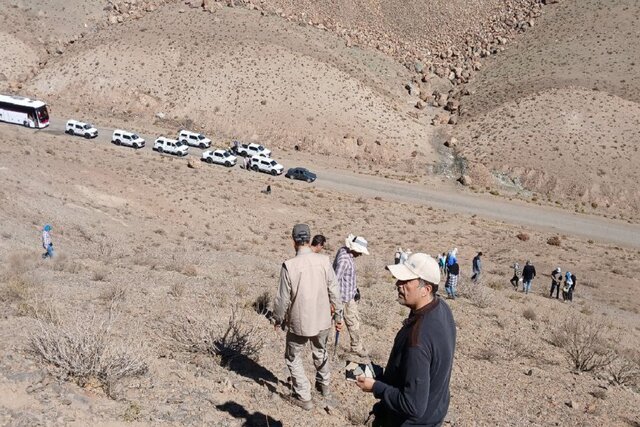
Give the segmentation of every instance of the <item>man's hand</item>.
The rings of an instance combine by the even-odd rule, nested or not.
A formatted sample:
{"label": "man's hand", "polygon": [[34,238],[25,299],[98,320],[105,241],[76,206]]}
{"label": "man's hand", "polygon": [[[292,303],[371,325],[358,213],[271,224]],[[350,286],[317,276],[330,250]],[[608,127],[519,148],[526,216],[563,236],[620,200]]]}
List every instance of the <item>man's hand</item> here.
{"label": "man's hand", "polygon": [[335,327],[336,331],[341,332],[343,328],[343,324],[344,325],[342,321],[335,323]]}
{"label": "man's hand", "polygon": [[356,378],[356,384],[362,391],[367,392],[372,392],[376,380],[372,378],[365,377],[364,375],[361,375]]}

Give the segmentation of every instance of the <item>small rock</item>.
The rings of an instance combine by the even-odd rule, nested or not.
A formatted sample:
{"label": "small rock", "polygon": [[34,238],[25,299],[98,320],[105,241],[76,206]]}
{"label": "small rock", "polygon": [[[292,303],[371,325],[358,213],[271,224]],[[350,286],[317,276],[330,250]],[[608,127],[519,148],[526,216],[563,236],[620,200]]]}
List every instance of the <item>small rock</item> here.
{"label": "small rock", "polygon": [[425,68],[423,63],[419,61],[416,61],[414,64],[414,68],[416,72],[421,74],[424,70],[424,68]]}
{"label": "small rock", "polygon": [[444,145],[451,148],[456,146],[458,141],[454,136],[447,141],[445,141]]}
{"label": "small rock", "polygon": [[570,401],[566,401],[565,404],[567,406],[570,408],[576,408],[577,406],[576,402],[572,401],[574,400],[568,400]]}
{"label": "small rock", "polygon": [[421,110],[425,109],[426,105],[422,100],[418,100],[416,104],[415,103],[415,108]]}
{"label": "small rock", "polygon": [[159,112],[155,114],[155,117],[162,120],[163,119],[165,118],[165,114],[163,112]]}
{"label": "small rock", "polygon": [[364,139],[362,137],[358,137],[356,141],[356,142],[358,146],[362,146],[364,143]]}
{"label": "small rock", "polygon": [[112,16],[109,16],[108,20],[110,24],[114,24],[118,23],[118,17],[114,15],[110,15]]}
{"label": "small rock", "polygon": [[187,164],[188,168],[194,169],[198,169],[199,168],[199,164],[194,161],[196,160],[190,159]]}
{"label": "small rock", "polygon": [[454,114],[455,115],[451,115],[449,118],[448,124],[453,125],[457,125],[459,116]]}
{"label": "small rock", "polygon": [[448,113],[438,113],[432,120],[432,125],[439,125],[446,124],[449,122],[450,116]]}
{"label": "small rock", "polygon": [[461,175],[457,180],[458,182],[464,186],[470,186],[472,183],[472,181],[470,177],[466,175]]}
{"label": "small rock", "polygon": [[532,376],[533,371],[534,370],[530,369],[524,374],[528,376]]}
{"label": "small rock", "polygon": [[64,49],[62,47],[58,46],[55,51],[57,54],[62,55],[64,53]]}

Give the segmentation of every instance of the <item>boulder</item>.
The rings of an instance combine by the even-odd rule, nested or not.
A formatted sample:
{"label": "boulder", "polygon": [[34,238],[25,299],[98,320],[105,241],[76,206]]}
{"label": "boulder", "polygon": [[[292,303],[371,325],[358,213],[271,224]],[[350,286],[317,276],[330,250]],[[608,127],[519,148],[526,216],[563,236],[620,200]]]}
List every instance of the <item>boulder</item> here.
{"label": "boulder", "polygon": [[200,167],[198,163],[193,159],[189,159],[187,163],[188,168],[194,169],[198,169]]}
{"label": "boulder", "polygon": [[445,109],[451,112],[457,112],[460,106],[460,102],[458,100],[454,99],[450,99],[446,102]]}
{"label": "boulder", "polygon": [[456,114],[452,115],[451,115],[449,119],[448,124],[453,125],[457,125],[458,121],[458,115],[454,115]]}
{"label": "boulder", "polygon": [[449,140],[445,141],[444,145],[447,147],[452,148],[456,146],[458,142],[458,141],[455,137],[451,137]]}
{"label": "boulder", "polygon": [[416,61],[414,64],[414,68],[416,72],[420,74],[423,73],[425,67],[423,63],[419,61]]}
{"label": "boulder", "polygon": [[415,108],[422,110],[426,108],[426,104],[421,100],[418,100],[416,104],[415,103]]}
{"label": "boulder", "polygon": [[446,124],[449,122],[450,116],[448,113],[438,113],[432,120],[432,125],[441,125]]}

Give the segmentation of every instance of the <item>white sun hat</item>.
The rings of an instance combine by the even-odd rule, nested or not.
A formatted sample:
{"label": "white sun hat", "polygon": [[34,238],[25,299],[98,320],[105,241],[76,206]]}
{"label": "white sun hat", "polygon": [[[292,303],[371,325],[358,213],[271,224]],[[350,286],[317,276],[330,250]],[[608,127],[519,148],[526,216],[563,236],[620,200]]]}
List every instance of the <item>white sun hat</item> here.
{"label": "white sun hat", "polygon": [[368,247],[368,242],[364,237],[360,236],[354,236],[353,234],[349,234],[345,241],[345,246],[349,249],[353,251],[367,255],[369,255]]}
{"label": "white sun hat", "polygon": [[386,267],[397,280],[407,281],[419,278],[436,285],[440,282],[440,269],[436,260],[427,254],[421,253],[412,253],[404,263],[399,264],[389,265]]}

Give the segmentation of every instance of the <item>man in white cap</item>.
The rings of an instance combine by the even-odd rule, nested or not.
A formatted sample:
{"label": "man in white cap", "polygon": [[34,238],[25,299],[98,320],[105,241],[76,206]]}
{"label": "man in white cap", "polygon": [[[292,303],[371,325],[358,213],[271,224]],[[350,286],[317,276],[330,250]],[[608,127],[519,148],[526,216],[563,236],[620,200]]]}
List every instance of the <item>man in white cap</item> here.
{"label": "man in white cap", "polygon": [[342,327],[340,294],[337,281],[328,256],[313,252],[310,246],[311,234],[308,224],[298,224],[293,227],[292,235],[296,256],[284,262],[281,269],[279,289],[274,304],[273,323],[277,327],[286,323],[287,329],[285,358],[292,380],[293,395],[289,397],[290,402],[306,410],[313,409],[310,383],[305,373],[302,355],[305,347],[311,343],[313,360],[316,371],[316,388],[326,398],[330,397],[329,386],[330,374],[327,345],[331,330],[332,314],[334,311],[335,328],[339,331]]}
{"label": "man in white cap", "polygon": [[362,344],[360,333],[360,318],[357,304],[360,298],[356,280],[356,272],[355,259],[363,254],[369,255],[367,239],[350,234],[345,240],[345,245],[339,249],[334,260],[333,266],[339,283],[341,298],[344,308],[344,322],[349,333],[350,339],[350,348],[351,352],[362,357],[368,357],[367,353]]}
{"label": "man in white cap", "polygon": [[452,313],[447,304],[436,295],[440,278],[439,264],[431,257],[423,253],[414,253],[402,264],[390,265],[386,267],[395,278],[399,303],[410,308],[411,312],[396,337],[385,371],[381,378],[375,379],[362,376],[357,378],[357,386],[366,392],[372,392],[380,401],[373,407],[373,426],[441,426],[448,411],[450,397],[449,386],[455,349],[456,329]]}

